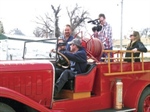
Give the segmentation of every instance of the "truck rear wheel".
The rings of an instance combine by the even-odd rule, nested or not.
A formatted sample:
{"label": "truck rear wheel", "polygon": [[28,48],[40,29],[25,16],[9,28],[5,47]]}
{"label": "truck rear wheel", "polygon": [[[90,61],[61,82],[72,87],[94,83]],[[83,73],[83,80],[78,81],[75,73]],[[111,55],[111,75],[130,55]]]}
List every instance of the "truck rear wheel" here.
{"label": "truck rear wheel", "polygon": [[4,103],[0,102],[0,112],[15,112],[15,110],[11,107],[8,105]]}
{"label": "truck rear wheel", "polygon": [[150,112],[150,88],[148,87],[142,92],[138,105],[138,112]]}

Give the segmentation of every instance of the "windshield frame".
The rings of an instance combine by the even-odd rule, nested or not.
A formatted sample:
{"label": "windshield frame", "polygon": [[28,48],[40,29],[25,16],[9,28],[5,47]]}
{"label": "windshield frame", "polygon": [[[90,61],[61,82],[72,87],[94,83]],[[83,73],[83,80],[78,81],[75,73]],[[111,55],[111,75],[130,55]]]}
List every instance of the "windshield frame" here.
{"label": "windshield frame", "polygon": [[[30,58],[32,57],[28,58],[30,57],[26,57],[27,51],[27,46],[30,42],[31,44],[34,43],[41,43],[46,44],[51,44],[55,45],[55,49],[56,48],[57,42],[57,38],[50,38],[52,39],[48,39],[34,40],[28,40],[24,42],[23,52],[22,57],[23,60],[55,60],[56,55],[55,57],[50,57],[50,56],[47,58],[45,58],[41,57],[43,58],[36,57]],[[49,52],[49,54],[51,49],[49,46]],[[50,46],[52,45],[48,45]]]}

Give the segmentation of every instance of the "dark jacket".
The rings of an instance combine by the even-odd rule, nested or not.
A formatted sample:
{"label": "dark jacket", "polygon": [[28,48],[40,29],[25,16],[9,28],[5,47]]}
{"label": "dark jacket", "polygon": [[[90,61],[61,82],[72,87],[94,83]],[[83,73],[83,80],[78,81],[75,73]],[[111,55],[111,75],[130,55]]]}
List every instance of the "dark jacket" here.
{"label": "dark jacket", "polygon": [[[58,66],[57,67],[63,68],[61,67],[63,66],[58,65],[60,64],[63,65],[64,66],[68,66],[68,64],[66,60],[62,57],[61,56],[58,58],[59,59],[55,61],[58,63],[60,63],[56,65]],[[66,49],[63,49],[59,50],[59,52],[63,52],[67,50]]]}
{"label": "dark jacket", "polygon": [[66,50],[70,51],[70,45],[67,43],[73,40],[74,38],[75,37],[71,36],[66,40],[64,36],[61,36],[62,39],[65,40],[66,44]]}
{"label": "dark jacket", "polygon": [[[146,48],[141,41],[137,41],[135,42],[127,48],[127,50],[131,50],[135,48],[137,48],[138,52],[139,50],[140,52],[134,53],[133,52],[133,57],[138,57],[139,57],[140,53],[141,52],[147,52],[147,49]],[[131,57],[131,53],[130,52],[126,52],[125,57]],[[135,58],[134,61],[135,62],[140,62],[140,58]],[[129,59],[124,59],[124,61],[130,62],[133,60]]]}
{"label": "dark jacket", "polygon": [[67,43],[73,40],[74,39],[73,36],[71,36],[67,39],[69,40],[66,40],[67,45],[66,46],[66,50],[70,51],[70,45]]}
{"label": "dark jacket", "polygon": [[60,52],[63,54],[69,59],[71,64],[70,67],[71,70],[77,73],[77,74],[86,72],[87,61],[87,57],[86,52],[84,49],[85,48],[79,48],[79,49],[76,53],[72,53],[68,51]]}

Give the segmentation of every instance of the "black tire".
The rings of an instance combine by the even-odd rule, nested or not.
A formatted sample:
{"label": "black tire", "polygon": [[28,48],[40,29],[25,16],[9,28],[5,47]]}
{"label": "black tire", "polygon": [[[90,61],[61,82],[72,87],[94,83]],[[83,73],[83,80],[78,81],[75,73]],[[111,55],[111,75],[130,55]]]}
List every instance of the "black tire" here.
{"label": "black tire", "polygon": [[16,112],[13,108],[8,105],[4,103],[0,102],[0,112]]}
{"label": "black tire", "polygon": [[[150,98],[150,88],[148,87],[146,88],[145,88],[140,97],[138,104],[138,112],[150,112],[150,110],[148,111],[144,111],[143,105],[144,107],[144,102],[149,95]],[[150,99],[149,98],[149,100],[150,100]]]}
{"label": "black tire", "polygon": [[27,111],[28,112],[40,112],[30,107],[26,106],[25,107]]}

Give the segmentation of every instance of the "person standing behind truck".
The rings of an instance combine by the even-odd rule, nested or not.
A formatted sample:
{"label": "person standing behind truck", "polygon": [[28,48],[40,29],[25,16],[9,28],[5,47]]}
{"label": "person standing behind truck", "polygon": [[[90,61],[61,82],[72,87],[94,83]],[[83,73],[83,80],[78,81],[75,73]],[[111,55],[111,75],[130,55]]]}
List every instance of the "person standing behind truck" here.
{"label": "person standing behind truck", "polygon": [[58,38],[65,40],[66,44],[66,50],[70,51],[70,44],[69,46],[68,42],[72,41],[74,37],[70,34],[72,34],[72,30],[70,25],[68,23],[65,27],[64,32],[63,30],[64,35],[63,35]]}
{"label": "person standing behind truck", "polygon": [[[133,53],[133,57],[137,57],[141,56],[140,55],[140,52],[141,52],[147,52],[147,50],[143,43],[142,43],[140,39],[140,35],[138,31],[133,31],[133,34],[130,35],[130,40],[131,40],[127,47],[127,50],[131,50],[135,53]],[[126,52],[125,57],[131,57],[131,55],[132,57],[131,52]],[[134,61],[135,62],[140,62],[140,58],[135,58]],[[129,62],[133,61],[130,59],[124,59],[124,61]],[[139,52],[136,51],[141,51]]]}
{"label": "person standing behind truck", "polygon": [[[102,27],[102,28],[98,33],[98,38],[100,39],[104,46],[104,50],[112,50],[113,48],[112,33],[112,27],[110,26],[111,25],[106,22],[106,18],[104,14],[99,14],[99,20],[100,24]],[[102,56],[103,57],[105,58],[108,57],[106,53],[103,53]],[[113,57],[112,53],[110,53],[110,57]],[[101,61],[105,61],[103,60],[101,59]]]}

